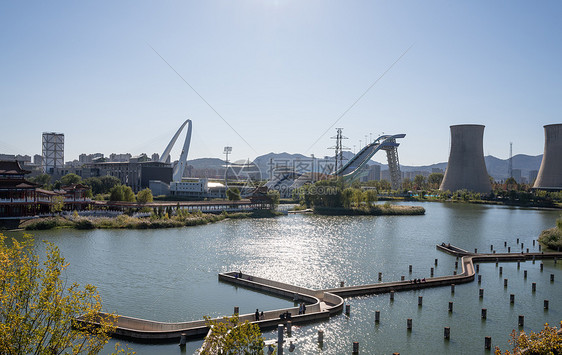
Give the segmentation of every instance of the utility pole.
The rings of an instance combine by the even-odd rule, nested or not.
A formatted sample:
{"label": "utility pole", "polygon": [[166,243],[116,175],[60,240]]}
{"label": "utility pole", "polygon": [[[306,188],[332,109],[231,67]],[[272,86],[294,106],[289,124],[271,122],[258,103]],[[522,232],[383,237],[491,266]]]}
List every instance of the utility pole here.
{"label": "utility pole", "polygon": [[230,146],[225,146],[224,149],[223,154],[227,155],[226,156],[225,163],[225,186],[227,186],[227,182],[228,170],[229,162],[228,157],[229,155],[232,151],[232,147]]}
{"label": "utility pole", "polygon": [[513,177],[513,173],[512,150],[512,142],[510,142],[510,151],[509,156],[508,173],[509,177]]}

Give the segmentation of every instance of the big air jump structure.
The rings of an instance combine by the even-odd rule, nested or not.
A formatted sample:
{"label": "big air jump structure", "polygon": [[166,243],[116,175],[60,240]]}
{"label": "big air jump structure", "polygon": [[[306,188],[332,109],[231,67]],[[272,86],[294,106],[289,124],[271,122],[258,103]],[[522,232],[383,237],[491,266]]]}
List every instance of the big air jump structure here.
{"label": "big air jump structure", "polygon": [[451,138],[450,153],[447,168],[439,190],[455,191],[464,189],[479,193],[489,193],[492,189],[490,180],[486,168],[483,152],[483,141],[484,125],[465,125],[456,125],[450,126],[451,134]]}
{"label": "big air jump structure", "polygon": [[545,139],[544,152],[539,172],[535,181],[534,188],[549,190],[562,190],[562,124],[544,125]]}

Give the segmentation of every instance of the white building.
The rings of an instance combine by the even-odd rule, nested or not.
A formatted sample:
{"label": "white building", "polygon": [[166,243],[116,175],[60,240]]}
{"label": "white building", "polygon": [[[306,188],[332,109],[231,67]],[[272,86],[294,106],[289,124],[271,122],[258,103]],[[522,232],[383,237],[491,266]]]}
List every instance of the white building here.
{"label": "white building", "polygon": [[56,168],[64,168],[64,134],[60,133],[50,132],[44,132],[42,136],[42,155],[43,171],[46,173],[52,174]]}

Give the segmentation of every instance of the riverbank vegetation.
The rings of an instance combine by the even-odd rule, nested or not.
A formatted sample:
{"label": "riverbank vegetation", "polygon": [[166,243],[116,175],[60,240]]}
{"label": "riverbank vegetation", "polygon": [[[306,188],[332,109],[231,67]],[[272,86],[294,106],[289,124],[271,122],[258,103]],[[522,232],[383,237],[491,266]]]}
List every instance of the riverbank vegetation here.
{"label": "riverbank vegetation", "polygon": [[378,194],[379,200],[394,200],[448,202],[502,205],[530,207],[562,208],[562,192],[539,190],[533,190],[531,184],[517,183],[515,179],[509,178],[502,182],[491,181],[492,189],[489,194],[476,193],[465,189],[456,191],[444,191],[438,190],[443,177],[443,173],[432,173],[427,178],[422,175],[418,175],[412,180],[406,178],[402,180],[402,186],[400,190],[391,190],[388,182],[384,180],[380,181],[370,181],[360,184],[356,183],[355,187],[369,188],[377,190]]}
{"label": "riverbank vegetation", "polygon": [[538,239],[541,244],[546,247],[553,250],[562,250],[562,216],[556,220],[556,227],[542,231]]}
{"label": "riverbank vegetation", "polygon": [[382,204],[376,204],[378,198],[376,189],[363,189],[355,187],[349,187],[345,188],[342,179],[332,180],[325,180],[304,186],[297,192],[301,206],[308,208],[313,208],[314,213],[328,215],[421,215],[425,213],[425,208],[418,206],[403,206],[393,205],[389,203]]}
{"label": "riverbank vegetation", "polygon": [[210,330],[201,349],[200,354],[205,355],[221,353],[224,354],[264,354],[265,340],[258,325],[247,321],[241,322],[237,314],[230,317],[223,317],[222,321],[216,321],[209,318],[211,317],[205,317],[206,323]]}
{"label": "riverbank vegetation", "polygon": [[513,329],[510,342],[513,347],[513,351],[506,350],[503,354],[499,347],[496,347],[494,353],[495,355],[536,354],[562,354],[562,322],[560,322],[560,328],[556,327],[550,327],[547,322],[539,333],[532,332],[526,333],[525,331],[517,332]]}
{"label": "riverbank vegetation", "polygon": [[23,222],[19,227],[28,230],[43,230],[59,228],[92,229],[155,229],[202,225],[221,221],[227,218],[233,219],[256,218],[268,218],[280,215],[280,213],[270,210],[258,210],[251,212],[247,212],[212,214],[204,213],[198,211],[190,213],[184,210],[180,210],[171,215],[166,212],[160,213],[153,213],[148,217],[135,217],[124,214],[113,217],[81,217],[76,213],[70,217],[57,216],[30,220]]}
{"label": "riverbank vegetation", "polygon": [[[96,354],[101,351],[110,338],[109,334],[114,330],[115,316],[99,319],[98,314],[102,310],[101,299],[96,287],[88,284],[81,288],[77,283],[68,286],[63,276],[68,265],[57,247],[51,243],[46,243],[46,258],[42,263],[35,250],[32,237],[25,235],[22,241],[8,240],[0,233],[0,273],[1,277],[0,302],[0,354],[55,354],[68,353],[79,354],[83,353]],[[86,322],[97,322],[100,326],[90,326],[75,320],[79,317]],[[116,349],[118,353],[125,353],[124,349]]]}

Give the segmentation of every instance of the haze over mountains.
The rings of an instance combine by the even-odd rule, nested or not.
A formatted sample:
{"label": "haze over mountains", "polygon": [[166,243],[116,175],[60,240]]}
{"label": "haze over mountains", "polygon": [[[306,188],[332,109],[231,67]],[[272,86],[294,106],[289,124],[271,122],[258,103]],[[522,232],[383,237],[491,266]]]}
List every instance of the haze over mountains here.
{"label": "haze over mountains", "polygon": [[[293,154],[284,152],[282,153],[271,153],[259,156],[254,161],[263,174],[267,174],[271,169],[272,163],[295,165],[299,163],[308,163],[312,161],[312,157],[297,153]],[[532,156],[521,154],[513,156],[513,169],[520,169],[522,177],[528,177],[530,171],[539,170],[542,159],[542,155]],[[505,180],[508,176],[508,171],[509,159],[500,159],[490,155],[485,157],[485,161],[488,173],[496,180]],[[201,159],[188,160],[188,164],[198,171],[217,171],[224,167],[226,161],[216,158],[199,158]],[[446,170],[447,162],[443,162],[434,164],[419,166],[414,166],[400,165],[402,172],[421,171],[426,171],[431,172],[435,168]],[[333,157],[325,157],[321,158],[315,157],[316,164],[320,161],[333,164]],[[379,162],[371,160],[369,165],[381,165],[381,170],[387,170],[388,166]],[[344,152],[345,159],[350,159],[354,155],[350,152]]]}

